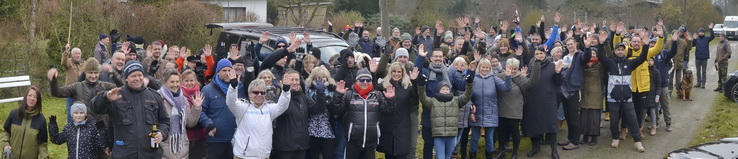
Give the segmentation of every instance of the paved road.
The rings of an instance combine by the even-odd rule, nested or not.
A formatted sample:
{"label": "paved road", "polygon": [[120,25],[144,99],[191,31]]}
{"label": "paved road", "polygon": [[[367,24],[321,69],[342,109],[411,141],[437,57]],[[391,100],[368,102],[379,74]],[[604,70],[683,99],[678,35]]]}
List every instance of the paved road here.
{"label": "paved road", "polygon": [[[716,97],[723,95],[713,91],[717,85],[717,72],[713,63],[708,61],[707,71],[707,84],[706,89],[694,88],[692,91],[694,101],[683,101],[676,98],[676,92],[671,97],[671,109],[674,132],[666,132],[662,119],[662,126],[658,131],[657,135],[653,136],[646,134],[646,139],[642,140],[647,152],[641,153],[634,150],[632,138],[628,137],[626,141],[621,140],[619,148],[610,148],[611,137],[609,129],[609,122],[603,121],[603,128],[601,128],[601,135],[598,139],[598,145],[594,146],[582,145],[579,149],[570,151],[564,151],[559,146],[559,155],[563,158],[585,159],[594,158],[626,158],[630,159],[643,158],[648,159],[663,158],[665,154],[680,148],[687,147],[693,136],[700,127],[702,122],[706,115],[711,109]],[[548,146],[541,146],[541,152],[533,158],[550,158],[550,150]],[[731,41],[733,53],[738,53],[738,42]],[[690,59],[689,69],[695,71],[694,60],[694,55],[691,55]],[[711,62],[714,58],[716,45],[711,45]],[[561,131],[558,135],[558,139],[565,139],[566,135],[566,131]],[[529,149],[522,149],[518,154],[524,158]],[[731,64],[736,64],[736,57],[729,60]],[[521,142],[528,142],[527,139]]]}

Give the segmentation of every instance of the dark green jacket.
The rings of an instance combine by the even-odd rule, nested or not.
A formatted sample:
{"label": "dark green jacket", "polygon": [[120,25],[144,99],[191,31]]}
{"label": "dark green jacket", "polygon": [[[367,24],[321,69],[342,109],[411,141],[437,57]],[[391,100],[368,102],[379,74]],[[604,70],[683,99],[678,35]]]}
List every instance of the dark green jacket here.
{"label": "dark green jacket", "polygon": [[[47,159],[49,158],[47,145],[48,139],[47,127],[46,120],[43,114],[39,113],[38,110],[30,111],[14,109],[10,113],[3,127],[4,129],[4,135],[0,140],[0,147],[10,146],[14,159],[26,159],[30,158]],[[17,111],[25,111],[24,117],[22,118],[17,115]]]}

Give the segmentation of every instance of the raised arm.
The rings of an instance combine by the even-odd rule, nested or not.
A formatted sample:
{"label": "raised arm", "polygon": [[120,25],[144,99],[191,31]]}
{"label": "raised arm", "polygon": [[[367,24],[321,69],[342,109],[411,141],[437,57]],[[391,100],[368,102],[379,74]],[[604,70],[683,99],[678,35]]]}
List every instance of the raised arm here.
{"label": "raised arm", "polygon": [[268,110],[269,108],[271,114],[270,115],[271,119],[273,120],[280,116],[282,114],[288,109],[290,100],[291,100],[291,91],[286,91],[282,92],[279,98],[277,103],[271,107],[268,107]]}

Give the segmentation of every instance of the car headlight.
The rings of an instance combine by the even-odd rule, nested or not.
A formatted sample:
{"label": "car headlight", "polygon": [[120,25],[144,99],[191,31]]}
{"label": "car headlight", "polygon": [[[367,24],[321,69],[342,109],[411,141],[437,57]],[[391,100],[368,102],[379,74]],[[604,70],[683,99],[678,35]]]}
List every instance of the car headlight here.
{"label": "car headlight", "polygon": [[728,73],[728,77],[732,77],[732,76],[736,75],[736,72],[730,72],[732,73]]}

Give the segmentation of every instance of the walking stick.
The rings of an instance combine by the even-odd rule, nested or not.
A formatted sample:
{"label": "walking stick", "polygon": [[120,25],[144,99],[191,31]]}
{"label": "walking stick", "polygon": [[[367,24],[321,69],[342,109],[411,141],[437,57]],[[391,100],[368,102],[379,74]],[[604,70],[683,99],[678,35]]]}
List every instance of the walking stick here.
{"label": "walking stick", "polygon": [[67,44],[69,44],[71,40],[71,35],[72,21],[72,17],[73,5],[73,1],[70,1],[70,4],[69,19],[68,36],[67,40],[68,38]]}

